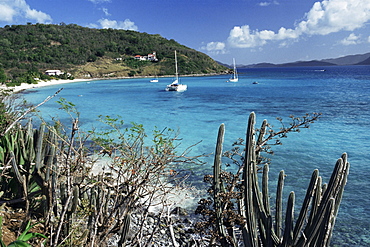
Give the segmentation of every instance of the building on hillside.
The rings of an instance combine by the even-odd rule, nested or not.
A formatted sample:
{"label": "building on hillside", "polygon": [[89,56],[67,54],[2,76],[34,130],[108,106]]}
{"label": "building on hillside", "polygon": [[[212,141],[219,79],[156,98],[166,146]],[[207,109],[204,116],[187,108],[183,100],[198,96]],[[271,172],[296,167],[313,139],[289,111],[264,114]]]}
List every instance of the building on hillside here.
{"label": "building on hillside", "polygon": [[64,74],[65,73],[59,70],[46,70],[45,73],[47,75],[52,76],[55,75],[53,76],[57,75],[56,76]]}
{"label": "building on hillside", "polygon": [[147,60],[152,61],[158,61],[157,57],[156,56],[156,52],[151,53],[153,54],[148,54],[148,56]]}
{"label": "building on hillside", "polygon": [[135,58],[135,59],[143,61],[147,60],[147,57],[145,56],[137,55],[133,57]]}
{"label": "building on hillside", "polygon": [[135,59],[142,61],[158,61],[157,57],[156,56],[156,52],[151,53],[153,54],[148,54],[147,56],[143,56],[139,55],[134,56],[134,60]]}

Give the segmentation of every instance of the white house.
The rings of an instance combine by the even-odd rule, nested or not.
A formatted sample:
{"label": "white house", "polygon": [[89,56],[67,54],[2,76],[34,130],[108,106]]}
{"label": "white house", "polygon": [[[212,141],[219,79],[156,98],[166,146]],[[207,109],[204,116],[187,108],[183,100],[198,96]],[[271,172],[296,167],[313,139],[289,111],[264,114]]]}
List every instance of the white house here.
{"label": "white house", "polygon": [[152,61],[158,61],[158,59],[156,57],[156,52],[153,52],[153,54],[148,54],[147,59],[147,60]]}
{"label": "white house", "polygon": [[146,56],[136,55],[134,58],[138,60],[144,61],[148,59],[147,58]]}
{"label": "white house", "polygon": [[50,76],[55,75],[60,75],[65,74],[61,71],[59,70],[47,70],[46,69],[45,74]]}
{"label": "white house", "polygon": [[143,61],[158,61],[157,57],[156,59],[156,54],[154,51],[153,54],[148,54],[147,56],[143,56],[139,55],[134,56],[135,59]]}

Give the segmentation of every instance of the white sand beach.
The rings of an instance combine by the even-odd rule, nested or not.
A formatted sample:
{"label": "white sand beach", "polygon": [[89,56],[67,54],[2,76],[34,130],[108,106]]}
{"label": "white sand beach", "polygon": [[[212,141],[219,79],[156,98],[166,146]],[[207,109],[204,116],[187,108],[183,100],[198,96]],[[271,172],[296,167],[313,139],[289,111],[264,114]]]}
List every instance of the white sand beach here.
{"label": "white sand beach", "polygon": [[7,87],[4,85],[0,85],[0,89],[10,89],[14,91],[12,92],[18,92],[20,91],[29,89],[34,88],[49,86],[54,85],[69,83],[77,82],[88,81],[97,80],[95,79],[76,79],[72,80],[54,79],[53,80],[45,81],[38,81],[38,83],[36,84],[31,84],[23,83],[19,86],[11,87]]}

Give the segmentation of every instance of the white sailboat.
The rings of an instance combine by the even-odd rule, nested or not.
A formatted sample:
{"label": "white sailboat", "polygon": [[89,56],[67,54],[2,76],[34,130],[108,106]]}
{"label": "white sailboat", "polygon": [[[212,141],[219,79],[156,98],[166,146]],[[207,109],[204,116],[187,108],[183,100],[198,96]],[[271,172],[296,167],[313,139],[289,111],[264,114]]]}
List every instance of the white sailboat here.
{"label": "white sailboat", "polygon": [[167,91],[177,91],[179,92],[188,90],[187,89],[187,85],[179,83],[178,71],[177,60],[177,54],[175,49],[175,71],[176,71],[175,75],[175,79],[171,84],[167,85],[166,90]]}
{"label": "white sailboat", "polygon": [[159,82],[159,81],[158,77],[151,79],[150,82]]}
{"label": "white sailboat", "polygon": [[235,63],[235,59],[233,59],[233,61],[234,71],[232,77],[228,80],[231,82],[238,82],[238,76],[236,67]]}

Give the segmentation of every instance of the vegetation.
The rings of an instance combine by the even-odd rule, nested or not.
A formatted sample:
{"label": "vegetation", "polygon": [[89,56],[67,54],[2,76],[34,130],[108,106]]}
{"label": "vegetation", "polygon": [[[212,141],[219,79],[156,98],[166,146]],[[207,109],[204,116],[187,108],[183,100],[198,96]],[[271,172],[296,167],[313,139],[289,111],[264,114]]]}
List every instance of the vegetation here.
{"label": "vegetation", "polygon": [[[197,74],[220,73],[228,70],[206,55],[182,45],[173,40],[168,40],[158,35],[154,35],[125,30],[103,29],[94,29],[82,27],[74,24],[64,25],[36,24],[6,26],[0,29],[0,82],[8,81],[33,83],[32,78],[42,78],[45,70],[50,69],[59,69],[76,77],[90,76],[95,77],[111,76],[160,75],[174,75],[174,50],[178,51],[178,61],[181,74]],[[155,52],[159,61],[155,62],[138,61],[132,58],[136,55],[145,55]]]}
{"label": "vegetation", "polygon": [[[131,128],[121,129],[123,122],[118,119],[107,116],[101,118],[109,127],[106,131],[98,133],[92,132],[86,135],[79,132],[78,121],[79,114],[73,103],[60,99],[61,108],[70,114],[73,123],[70,132],[57,122],[52,126],[42,124],[39,129],[34,129],[30,121],[25,127],[14,125],[13,130],[5,133],[0,137],[0,161],[2,172],[0,183],[1,198],[0,204],[16,209],[21,208],[23,213],[20,219],[24,222],[35,218],[43,227],[38,229],[49,238],[44,242],[49,246],[107,246],[112,239],[116,239],[115,246],[123,246],[130,234],[130,243],[134,245],[149,246],[154,235],[159,235],[159,228],[149,229],[143,236],[143,227],[150,213],[149,209],[155,206],[159,213],[159,220],[167,220],[171,229],[169,213],[174,206],[170,199],[171,195],[175,196],[184,189],[183,182],[186,176],[180,165],[186,163],[197,163],[197,157],[186,157],[186,153],[176,153],[176,133],[171,130],[153,130],[153,145],[144,145],[147,134],[141,125],[133,124]],[[93,157],[106,155],[110,157],[108,165],[96,164]],[[135,228],[130,227],[132,213],[136,215]],[[88,137],[94,141],[93,147],[87,143]],[[39,240],[34,238],[32,243],[35,247]],[[31,235],[39,237],[44,235]]]}
{"label": "vegetation", "polygon": [[[297,220],[294,221],[294,212],[295,196],[294,192],[290,192],[284,222],[283,217],[282,200],[285,173],[281,170],[277,185],[275,206],[270,206],[270,200],[268,178],[269,164],[264,164],[263,168],[259,165],[264,163],[265,159],[261,158],[261,153],[268,142],[276,138],[285,137],[288,132],[298,130],[302,127],[308,127],[308,124],[316,120],[319,115],[315,114],[311,117],[296,118],[292,117],[293,123],[288,127],[282,127],[280,131],[276,132],[272,130],[266,121],[264,121],[256,136],[255,129],[255,114],[251,113],[248,124],[247,133],[245,143],[245,149],[240,150],[238,146],[231,152],[226,152],[238,169],[235,174],[222,170],[221,158],[225,125],[220,125],[216,149],[213,176],[206,176],[204,180],[211,184],[209,191],[210,198],[201,200],[196,212],[204,217],[204,221],[196,223],[196,228],[200,234],[205,234],[204,245],[239,246],[241,242],[245,246],[329,246],[335,222],[349,170],[346,153],[338,160],[329,183],[323,185],[317,169],[313,172],[302,207]],[[258,170],[263,169],[262,175],[258,175]],[[242,157],[242,162],[236,157]],[[262,179],[262,186],[258,181]],[[241,156],[241,151],[245,154]]]}
{"label": "vegetation", "polygon": [[[328,246],[338,211],[349,168],[346,154],[339,159],[328,185],[323,185],[316,169],[313,174],[298,219],[294,221],[294,192],[289,195],[284,223],[282,209],[282,191],[285,172],[280,172],[275,207],[270,207],[268,179],[268,160],[261,155],[265,152],[272,153],[271,145],[280,145],[281,141],[287,134],[307,127],[319,118],[320,114],[307,115],[301,118],[291,117],[291,122],[275,132],[265,120],[259,130],[255,128],[254,112],[250,116],[245,143],[242,139],[235,143],[235,148],[227,152],[222,152],[224,125],[220,126],[215,155],[214,174],[205,178],[210,184],[209,197],[201,200],[196,212],[204,218],[195,223],[196,239],[192,236],[184,240],[176,237],[173,217],[170,212],[178,205],[171,198],[189,190],[184,182],[189,175],[184,168],[185,163],[200,163],[197,157],[188,157],[186,152],[177,153],[177,133],[170,129],[152,131],[150,146],[146,141],[149,135],[140,124],[132,123],[130,128],[123,128],[123,123],[119,118],[101,115],[100,119],[108,127],[100,132],[81,133],[78,124],[80,114],[73,103],[61,98],[58,102],[63,110],[70,114],[72,121],[70,130],[57,121],[53,126],[43,124],[36,130],[30,120],[25,127],[16,123],[24,114],[14,113],[14,108],[5,108],[2,113],[5,119],[0,138],[0,205],[4,206],[0,213],[0,221],[3,214],[13,215],[20,212],[18,217],[23,224],[17,230],[24,233],[17,238],[4,240],[0,231],[0,245],[24,246],[151,246],[157,237],[163,238],[167,237],[173,246],[183,246],[192,242],[196,246]],[[222,170],[221,156],[228,157],[236,169],[235,174]],[[103,156],[109,156],[108,162],[97,164]],[[262,171],[262,188],[258,181]],[[156,207],[155,218],[150,212]],[[147,226],[150,218],[153,225]],[[31,228],[37,232],[30,233]]]}
{"label": "vegetation", "polygon": [[[0,229],[0,246],[3,247],[32,247],[32,245],[28,244],[28,240],[29,241],[35,238],[42,238],[46,239],[47,237],[42,234],[33,232],[29,232],[34,226],[38,224],[38,223],[31,225],[30,222],[28,222],[23,233],[14,241],[9,244],[10,245],[5,245],[4,241],[2,239],[2,227]],[[0,226],[2,226],[2,220],[2,216],[0,216]]]}
{"label": "vegetation", "polygon": [[26,109],[30,107],[26,102],[20,99],[19,98],[17,94],[13,94],[11,90],[0,90],[0,135],[3,135],[12,124],[25,113]]}

